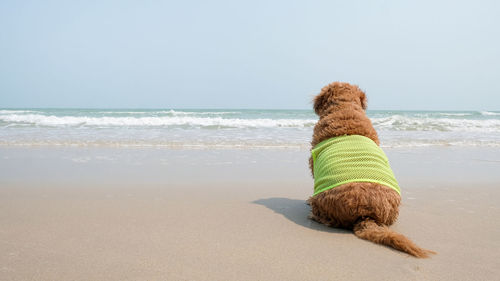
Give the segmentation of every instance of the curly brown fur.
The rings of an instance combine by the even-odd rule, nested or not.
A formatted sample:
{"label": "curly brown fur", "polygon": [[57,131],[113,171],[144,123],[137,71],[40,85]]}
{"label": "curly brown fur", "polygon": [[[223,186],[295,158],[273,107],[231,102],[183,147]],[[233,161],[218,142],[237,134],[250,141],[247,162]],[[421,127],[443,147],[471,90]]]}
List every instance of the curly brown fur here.
{"label": "curly brown fur", "polygon": [[309,199],[309,203],[312,208],[311,218],[328,226],[352,229],[359,218],[369,217],[383,224],[390,225],[396,221],[399,212],[398,207],[401,201],[399,194],[392,189],[375,183],[365,182],[356,182],[354,183],[348,183],[321,193]]}
{"label": "curly brown fur", "polygon": [[[420,248],[404,236],[391,230],[387,227],[395,222],[399,214],[400,196],[394,189],[376,183],[364,182],[356,182],[344,184],[316,195],[308,200],[312,210],[310,218],[314,220],[329,226],[350,229],[360,238],[395,248],[417,257],[427,257],[434,252]],[[333,137],[345,135],[360,135],[370,138],[379,146],[378,136],[365,112],[367,105],[365,93],[357,86],[339,82],[334,82],[323,88],[314,100],[314,110],[320,118],[314,128],[313,138],[311,144],[313,148],[322,141]],[[313,174],[313,162],[311,157],[309,163]]]}

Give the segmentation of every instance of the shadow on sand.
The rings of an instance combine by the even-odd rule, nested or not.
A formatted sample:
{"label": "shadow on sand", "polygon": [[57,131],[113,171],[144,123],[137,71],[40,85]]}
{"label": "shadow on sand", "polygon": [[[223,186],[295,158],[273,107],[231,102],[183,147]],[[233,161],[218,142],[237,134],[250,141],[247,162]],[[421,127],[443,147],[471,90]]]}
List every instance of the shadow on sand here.
{"label": "shadow on sand", "polygon": [[259,199],[252,202],[252,203],[262,205],[275,212],[282,215],[289,220],[299,225],[315,230],[319,231],[323,231],[332,233],[351,234],[353,233],[347,230],[329,227],[311,220],[308,216],[310,212],[310,208],[304,200],[291,199],[285,198],[268,198],[264,199]]}

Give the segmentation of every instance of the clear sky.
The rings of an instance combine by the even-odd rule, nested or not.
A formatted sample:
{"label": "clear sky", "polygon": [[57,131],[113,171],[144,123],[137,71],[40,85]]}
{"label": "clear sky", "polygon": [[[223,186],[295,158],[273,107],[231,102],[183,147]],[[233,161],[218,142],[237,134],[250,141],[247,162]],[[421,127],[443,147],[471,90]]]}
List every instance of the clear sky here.
{"label": "clear sky", "polygon": [[500,110],[500,1],[200,1],[44,1],[2,0],[0,4],[0,107],[193,108],[311,108],[311,97],[327,83],[338,80],[358,84],[368,95],[370,109],[461,110]]}

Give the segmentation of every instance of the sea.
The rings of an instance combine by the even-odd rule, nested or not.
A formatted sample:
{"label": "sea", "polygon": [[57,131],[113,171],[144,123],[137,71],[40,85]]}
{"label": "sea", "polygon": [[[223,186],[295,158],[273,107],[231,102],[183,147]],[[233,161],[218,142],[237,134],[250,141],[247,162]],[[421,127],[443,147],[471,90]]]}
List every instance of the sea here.
{"label": "sea", "polygon": [[[313,128],[318,119],[312,110],[185,109],[22,109],[0,108],[0,146],[96,146],[119,147],[152,147],[176,149],[309,149]],[[379,135],[382,147],[468,146],[473,147],[500,147],[500,111],[404,111],[368,110],[367,113]]]}

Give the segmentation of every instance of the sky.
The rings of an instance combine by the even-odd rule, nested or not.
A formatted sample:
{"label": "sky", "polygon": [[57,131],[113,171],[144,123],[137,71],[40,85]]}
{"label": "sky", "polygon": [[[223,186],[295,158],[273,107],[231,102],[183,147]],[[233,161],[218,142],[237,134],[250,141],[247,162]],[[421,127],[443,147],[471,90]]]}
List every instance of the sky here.
{"label": "sky", "polygon": [[119,108],[243,108],[266,109],[310,109],[312,97],[324,86],[333,81],[344,81],[359,85],[368,95],[369,109],[390,110],[500,110],[500,1],[258,1],[45,1],[1,0],[0,5],[0,108],[34,107]]}

